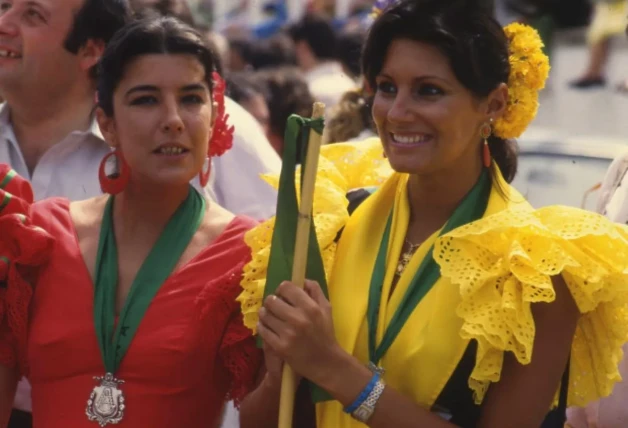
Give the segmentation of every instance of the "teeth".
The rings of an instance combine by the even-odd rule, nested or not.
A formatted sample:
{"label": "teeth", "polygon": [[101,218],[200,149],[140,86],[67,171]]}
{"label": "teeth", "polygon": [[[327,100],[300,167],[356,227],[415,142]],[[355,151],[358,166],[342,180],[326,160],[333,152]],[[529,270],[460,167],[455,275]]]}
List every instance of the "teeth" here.
{"label": "teeth", "polygon": [[16,58],[20,56],[16,53],[11,51],[4,50],[0,50],[0,57],[11,58]]}
{"label": "teeth", "polygon": [[421,143],[427,141],[429,137],[425,135],[404,136],[400,135],[392,134],[393,138],[395,142],[403,144],[414,144]]}
{"label": "teeth", "polygon": [[169,155],[177,155],[183,153],[184,149],[183,149],[179,147],[163,147],[159,149],[159,153]]}

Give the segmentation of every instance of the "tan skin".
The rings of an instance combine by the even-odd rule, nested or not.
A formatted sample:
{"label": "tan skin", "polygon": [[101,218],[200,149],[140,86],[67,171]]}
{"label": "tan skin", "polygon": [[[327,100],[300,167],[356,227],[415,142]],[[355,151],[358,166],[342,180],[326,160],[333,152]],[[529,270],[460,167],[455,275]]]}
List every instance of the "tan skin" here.
{"label": "tan skin", "polygon": [[[476,181],[482,168],[479,132],[481,125],[502,115],[507,97],[507,88],[502,84],[486,98],[479,101],[457,81],[445,57],[429,45],[402,39],[391,43],[383,69],[378,77],[373,114],[384,149],[394,170],[411,174],[407,191],[412,213],[407,235],[409,242],[421,242],[444,224],[462,198]],[[307,282],[304,291],[287,281],[280,286],[275,296],[268,297],[260,311],[259,333],[269,350],[267,361],[278,359],[285,361],[298,373],[319,385],[345,406],[353,402],[372,377],[372,373],[361,362],[341,348],[335,338],[330,305],[315,282]],[[534,304],[533,313],[537,329],[534,345],[534,356],[530,365],[520,365],[510,353],[506,354],[501,380],[491,386],[483,403],[479,428],[499,427],[538,428],[548,411],[566,364],[579,312],[562,278],[555,277],[556,300],[550,304]],[[454,426],[398,392],[391,386],[387,386],[369,423],[369,427],[417,427],[444,428]],[[412,147],[395,145],[395,139],[399,136],[422,136],[424,144]],[[260,390],[270,391],[279,380],[275,362],[272,369],[261,384]],[[267,410],[264,414],[272,427],[272,413]]]}
{"label": "tan skin", "polygon": [[[118,258],[120,271],[117,292],[116,312],[120,312],[138,270],[169,219],[180,204],[188,196],[189,181],[199,173],[205,159],[215,117],[215,109],[202,65],[195,57],[187,55],[146,55],[137,58],[129,64],[114,94],[114,114],[111,118],[99,109],[96,114],[107,143],[123,152],[131,171],[131,178],[125,190],[115,198],[113,221],[119,252]],[[83,257],[93,279],[100,228],[107,195],[85,201],[71,203],[70,211]],[[234,218],[232,214],[216,204],[208,201],[206,212],[201,225],[179,261],[178,266],[184,265],[217,238]],[[0,426],[6,426],[17,378],[14,371],[0,365]],[[164,144],[176,144],[189,150],[186,155],[176,161],[153,151]]]}

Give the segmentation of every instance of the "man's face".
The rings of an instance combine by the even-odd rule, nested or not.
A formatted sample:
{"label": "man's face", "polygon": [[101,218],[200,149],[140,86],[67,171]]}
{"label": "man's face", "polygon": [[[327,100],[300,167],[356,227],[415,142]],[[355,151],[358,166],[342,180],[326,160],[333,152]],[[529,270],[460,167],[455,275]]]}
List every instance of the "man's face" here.
{"label": "man's face", "polygon": [[79,59],[64,48],[64,42],[73,26],[74,18],[85,0],[0,0],[0,94],[10,88],[15,89],[46,85],[61,90],[68,87],[80,71]]}

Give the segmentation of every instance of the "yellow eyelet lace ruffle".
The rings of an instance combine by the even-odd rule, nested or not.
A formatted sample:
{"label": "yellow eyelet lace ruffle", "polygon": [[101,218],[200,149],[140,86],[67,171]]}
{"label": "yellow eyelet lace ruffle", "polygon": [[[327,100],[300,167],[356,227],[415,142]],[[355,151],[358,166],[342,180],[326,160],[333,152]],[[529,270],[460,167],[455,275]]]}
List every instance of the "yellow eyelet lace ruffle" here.
{"label": "yellow eyelet lace ruffle", "polygon": [[[345,225],[349,217],[347,209],[348,203],[346,196],[351,189],[380,185],[392,174],[392,170],[383,155],[383,151],[379,138],[372,138],[361,142],[335,144],[322,147],[315,189],[313,209],[316,232],[321,250],[326,273],[330,275],[336,248],[335,239],[338,233]],[[245,236],[245,242],[252,250],[252,261],[245,266],[241,284],[244,292],[237,298],[241,305],[245,325],[255,333],[258,320],[258,311],[261,307],[275,219],[273,217],[248,232]],[[279,176],[264,176],[265,180],[274,187],[278,187]],[[297,173],[297,189],[299,186],[300,173]]]}
{"label": "yellow eyelet lace ruffle", "polygon": [[440,239],[435,246],[434,256],[441,268],[441,275],[460,287],[462,301],[456,312],[464,321],[461,335],[466,339],[477,339],[478,347],[476,365],[469,381],[477,402],[481,402],[490,384],[499,380],[505,351],[511,351],[521,364],[529,364],[532,357],[535,328],[530,303],[553,301],[556,297],[550,277],[561,274],[582,314],[572,346],[568,405],[581,406],[611,393],[614,383],[621,380],[618,365],[623,355],[621,347],[628,339],[628,228],[618,225],[597,214],[573,208],[555,206],[534,210],[504,211],[455,230]]}

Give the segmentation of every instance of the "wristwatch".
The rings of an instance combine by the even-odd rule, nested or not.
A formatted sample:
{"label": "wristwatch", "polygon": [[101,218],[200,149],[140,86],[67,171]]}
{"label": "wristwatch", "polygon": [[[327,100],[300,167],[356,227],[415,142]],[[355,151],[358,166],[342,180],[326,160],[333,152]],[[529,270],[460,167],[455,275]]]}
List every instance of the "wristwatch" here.
{"label": "wristwatch", "polygon": [[363,403],[352,413],[352,417],[360,422],[365,423],[371,418],[375,410],[376,405],[383,392],[385,388],[385,383],[380,378],[371,392]]}

